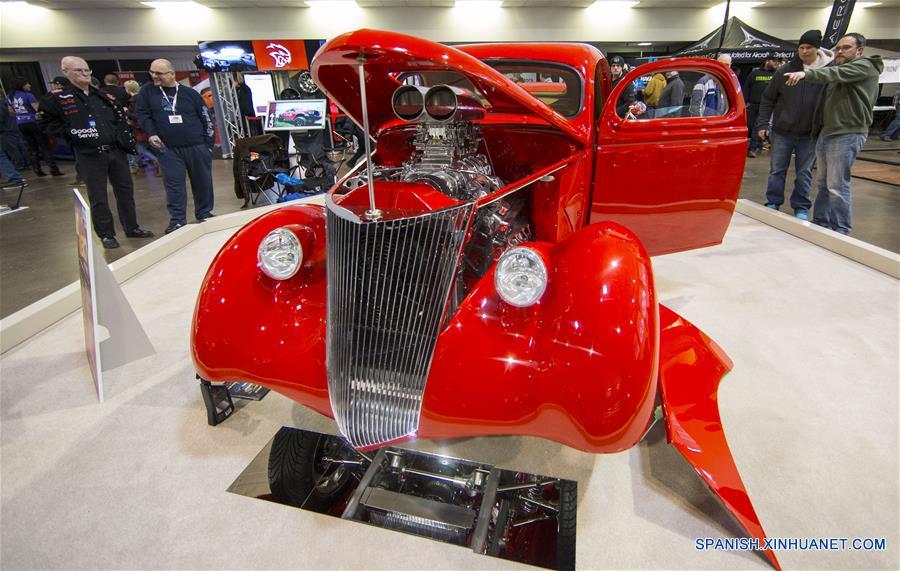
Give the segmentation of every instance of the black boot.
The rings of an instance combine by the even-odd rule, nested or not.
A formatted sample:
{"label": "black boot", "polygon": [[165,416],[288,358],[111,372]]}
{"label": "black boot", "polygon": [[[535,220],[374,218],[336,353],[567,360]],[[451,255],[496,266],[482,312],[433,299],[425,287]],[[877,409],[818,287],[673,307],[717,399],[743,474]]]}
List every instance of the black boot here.
{"label": "black boot", "polygon": [[39,177],[44,177],[48,175],[39,167],[34,169],[34,173]]}
{"label": "black boot", "polygon": [[53,165],[51,166],[50,167],[50,174],[55,177],[58,176],[63,176],[64,173],[59,169],[57,165]]}

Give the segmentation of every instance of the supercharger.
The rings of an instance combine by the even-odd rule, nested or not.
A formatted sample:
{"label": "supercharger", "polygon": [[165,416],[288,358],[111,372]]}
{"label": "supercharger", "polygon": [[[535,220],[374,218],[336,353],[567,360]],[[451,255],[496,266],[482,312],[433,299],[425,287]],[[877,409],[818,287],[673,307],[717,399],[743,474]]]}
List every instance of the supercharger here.
{"label": "supercharger", "polygon": [[[393,111],[401,120],[417,123],[411,156],[390,178],[404,182],[424,183],[457,200],[474,201],[501,188],[505,182],[495,175],[489,157],[479,151],[482,141],[481,126],[473,122],[483,118],[486,109],[470,91],[443,85],[426,88],[404,84],[395,91],[392,98]],[[510,196],[480,208],[473,225],[473,235],[466,249],[464,260],[466,278],[476,279],[485,273],[507,248],[529,240],[532,236],[526,202],[521,197]]]}
{"label": "supercharger", "polygon": [[397,176],[399,181],[424,183],[457,200],[468,201],[477,199],[500,188],[504,183],[495,176],[488,157],[478,152],[482,140],[481,127],[471,121],[484,117],[484,108],[471,93],[444,85],[438,85],[426,90],[416,86],[405,85],[398,88],[393,95],[393,108],[398,117],[406,121],[417,123],[417,130],[412,142],[414,150],[409,159],[403,165]]}

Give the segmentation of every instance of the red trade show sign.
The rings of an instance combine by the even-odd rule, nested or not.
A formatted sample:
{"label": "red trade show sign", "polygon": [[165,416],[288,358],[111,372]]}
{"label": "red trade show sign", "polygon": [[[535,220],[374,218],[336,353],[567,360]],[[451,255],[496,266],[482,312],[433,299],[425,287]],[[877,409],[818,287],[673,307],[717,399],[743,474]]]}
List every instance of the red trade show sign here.
{"label": "red trade show sign", "polygon": [[309,67],[304,40],[252,40],[253,47],[259,71],[272,71],[305,70]]}

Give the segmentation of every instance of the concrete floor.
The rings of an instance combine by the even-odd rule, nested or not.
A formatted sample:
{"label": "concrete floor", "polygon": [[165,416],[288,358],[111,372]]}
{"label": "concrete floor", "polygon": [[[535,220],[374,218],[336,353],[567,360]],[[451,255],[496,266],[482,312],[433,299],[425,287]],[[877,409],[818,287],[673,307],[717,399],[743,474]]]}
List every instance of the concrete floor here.
{"label": "concrete floor", "polygon": [[[335,423],[273,392],[261,402],[247,404],[219,427],[208,427],[188,348],[191,314],[205,269],[230,232],[224,231],[203,237],[124,283],[122,287],[158,354],[104,373],[106,402],[98,403],[84,352],[81,315],[78,311],[0,357],[0,569],[514,569],[522,566],[473,554],[470,550],[227,493],[228,487],[284,423],[334,434]],[[898,416],[898,281],[737,213],[721,246],[654,258],[654,272],[659,299],[711,336],[735,361],[717,394],[728,443],[768,536],[780,538],[885,537],[885,551],[779,551],[784,569],[896,569],[900,566]],[[693,470],[657,431],[636,447],[618,454],[591,455],[536,438],[498,437],[415,442],[416,448],[579,481],[577,567],[587,569],[767,569],[766,562],[749,552],[695,550],[696,538],[730,538],[739,532]]]}
{"label": "concrete floor", "polygon": [[[75,253],[74,220],[70,182],[74,179],[73,163],[60,162],[66,176],[38,178],[26,173],[29,183],[22,202],[28,209],[0,216],[0,319],[79,279]],[[895,252],[900,252],[900,187],[855,178],[853,182],[854,210],[854,237]],[[162,180],[144,171],[135,176],[135,197],[140,225],[161,235],[168,222]],[[213,170],[216,201],[214,212],[220,214],[236,211],[243,203],[234,195],[231,161],[213,161]],[[756,159],[748,159],[740,197],[764,203],[766,182],[769,162],[767,153]],[[116,222],[122,248],[104,252],[109,263],[152,241],[126,238]],[[866,148],[900,147],[897,142],[884,143],[872,135]],[[0,202],[9,202],[15,198],[13,191],[5,191]],[[896,153],[879,153],[883,157],[898,157]],[[792,171],[789,175],[788,193],[792,187]],[[187,212],[193,212],[190,199]]]}

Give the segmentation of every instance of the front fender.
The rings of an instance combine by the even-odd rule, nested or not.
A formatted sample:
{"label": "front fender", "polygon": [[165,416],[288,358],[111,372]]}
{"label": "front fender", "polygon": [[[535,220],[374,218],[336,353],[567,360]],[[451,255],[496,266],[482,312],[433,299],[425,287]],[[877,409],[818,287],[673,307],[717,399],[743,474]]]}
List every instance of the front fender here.
{"label": "front fender", "polygon": [[[325,357],[326,271],[325,212],[322,206],[300,205],[285,207],[263,215],[245,226],[229,239],[214,259],[203,282],[195,309],[192,327],[192,355],[197,371],[202,378],[215,382],[248,381],[265,385],[328,416],[332,416],[327,390]],[[291,278],[281,281],[267,277],[257,268],[257,249],[264,236],[276,228],[291,225],[298,226],[304,250],[304,260],[301,269]]]}
{"label": "front fender", "polygon": [[418,437],[435,438],[501,434],[536,435],[590,452],[616,452],[636,444],[648,425],[656,395],[659,332],[658,311],[649,256],[635,234],[615,223],[599,223],[582,229],[556,245],[545,243],[527,244],[544,257],[548,272],[548,286],[543,300],[528,308],[516,308],[502,301],[494,288],[494,274],[492,269],[464,301],[439,338],[424,397]]}

